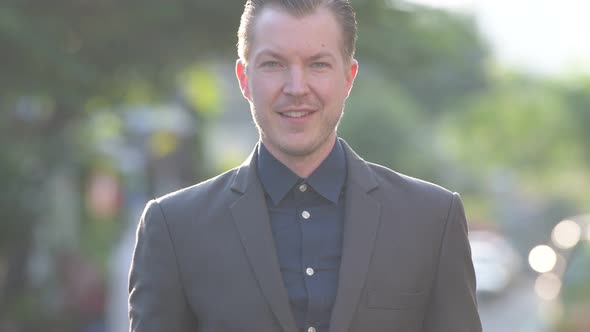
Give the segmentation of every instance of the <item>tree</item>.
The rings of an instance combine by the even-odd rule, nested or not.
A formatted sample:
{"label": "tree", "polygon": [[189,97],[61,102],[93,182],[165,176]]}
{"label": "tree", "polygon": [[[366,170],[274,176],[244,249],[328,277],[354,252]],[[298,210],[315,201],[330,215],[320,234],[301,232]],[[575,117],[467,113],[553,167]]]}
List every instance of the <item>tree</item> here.
{"label": "tree", "polygon": [[476,28],[472,18],[443,11],[410,5],[401,1],[363,1],[356,4],[359,24],[358,56],[362,64],[373,66],[391,80],[396,82],[414,98],[426,114],[434,115],[443,111],[450,104],[463,95],[485,89],[488,81],[484,64],[488,55],[488,51]]}

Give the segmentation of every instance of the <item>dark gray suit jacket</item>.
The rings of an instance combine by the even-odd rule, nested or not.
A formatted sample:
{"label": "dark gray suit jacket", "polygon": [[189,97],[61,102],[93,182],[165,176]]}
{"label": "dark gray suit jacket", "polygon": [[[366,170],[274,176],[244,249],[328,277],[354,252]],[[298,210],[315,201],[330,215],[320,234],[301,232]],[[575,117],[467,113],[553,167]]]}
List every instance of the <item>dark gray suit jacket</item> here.
{"label": "dark gray suit jacket", "polygon": [[[129,289],[129,310],[132,332],[188,331],[214,332],[297,332],[279,268],[263,192],[257,176],[255,157],[251,155],[243,165],[207,181],[149,202],[140,221],[130,274]],[[475,280],[467,234],[467,226],[460,197],[438,186],[399,174],[381,166],[365,162],[342,141],[347,157],[348,169],[343,247],[338,289],[329,332],[481,332],[475,296]]]}

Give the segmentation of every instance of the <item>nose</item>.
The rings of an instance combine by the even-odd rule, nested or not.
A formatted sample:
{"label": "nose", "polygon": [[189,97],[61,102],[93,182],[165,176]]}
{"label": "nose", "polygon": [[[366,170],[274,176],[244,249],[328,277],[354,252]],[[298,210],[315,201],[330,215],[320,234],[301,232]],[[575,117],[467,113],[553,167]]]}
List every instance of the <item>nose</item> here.
{"label": "nose", "polygon": [[303,69],[293,66],[288,72],[286,80],[283,88],[283,92],[288,95],[295,96],[303,96],[309,92],[309,88],[307,80],[305,71]]}

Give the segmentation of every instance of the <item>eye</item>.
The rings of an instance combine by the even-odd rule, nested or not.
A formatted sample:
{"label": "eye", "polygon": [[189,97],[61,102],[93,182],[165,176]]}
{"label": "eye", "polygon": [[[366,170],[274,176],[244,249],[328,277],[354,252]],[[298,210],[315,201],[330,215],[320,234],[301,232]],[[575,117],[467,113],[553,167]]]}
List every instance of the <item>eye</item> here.
{"label": "eye", "polygon": [[261,67],[272,68],[277,68],[281,66],[280,62],[276,61],[265,61],[260,65]]}
{"label": "eye", "polygon": [[329,68],[330,66],[330,64],[326,62],[315,62],[310,65],[314,68],[320,69]]}

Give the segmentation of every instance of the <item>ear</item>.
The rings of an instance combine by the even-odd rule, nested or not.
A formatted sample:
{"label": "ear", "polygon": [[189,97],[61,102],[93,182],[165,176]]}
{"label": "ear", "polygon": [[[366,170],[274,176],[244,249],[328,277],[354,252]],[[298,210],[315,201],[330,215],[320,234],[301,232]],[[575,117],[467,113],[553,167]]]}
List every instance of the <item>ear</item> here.
{"label": "ear", "polygon": [[356,59],[352,59],[348,68],[347,67],[346,76],[346,83],[345,87],[346,91],[346,97],[348,97],[352,88],[355,79],[358,72],[358,62]]}
{"label": "ear", "polygon": [[247,70],[246,65],[239,58],[236,62],[235,72],[236,70],[236,76],[238,80],[241,91],[243,95],[247,100],[251,101],[251,97],[250,90],[247,77]]}

